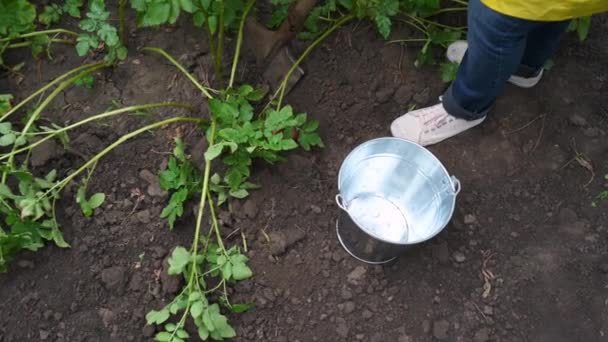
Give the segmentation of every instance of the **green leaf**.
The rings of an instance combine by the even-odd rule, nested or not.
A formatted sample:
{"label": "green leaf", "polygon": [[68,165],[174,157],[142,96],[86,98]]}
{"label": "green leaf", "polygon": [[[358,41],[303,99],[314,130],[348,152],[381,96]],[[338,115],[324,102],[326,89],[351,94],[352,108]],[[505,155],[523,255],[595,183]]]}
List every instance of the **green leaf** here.
{"label": "green leaf", "polygon": [[591,22],[591,17],[587,16],[588,17],[583,17],[578,19],[578,24],[576,29],[578,37],[581,42],[585,41],[588,35]]}
{"label": "green leaf", "polygon": [[10,134],[6,134],[0,137],[0,146],[8,146],[14,143],[16,139],[16,135],[12,133],[8,133]]}
{"label": "green leaf", "polygon": [[229,263],[224,264],[224,265],[222,268],[222,275],[223,279],[229,280],[231,278],[232,274],[232,264],[228,262]]}
{"label": "green leaf", "polygon": [[97,21],[89,18],[88,19],[84,19],[80,21],[79,26],[82,30],[89,32],[95,32],[97,29]]}
{"label": "green leaf", "polygon": [[205,24],[205,20],[206,18],[203,12],[199,11],[198,11],[194,13],[193,18],[193,24],[197,27],[201,27]]}
{"label": "green leaf", "polygon": [[12,133],[12,124],[9,122],[3,122],[1,123],[0,124],[0,134],[5,134]]}
{"label": "green leaf", "polygon": [[208,339],[209,335],[209,331],[203,326],[198,326],[198,334],[201,340],[205,341]]}
{"label": "green leaf", "polygon": [[229,195],[235,198],[241,199],[246,198],[249,194],[249,192],[245,189],[240,189],[236,190],[231,190],[229,191]]}
{"label": "green leaf", "polygon": [[238,147],[237,143],[232,142],[228,142],[224,141],[210,146],[204,154],[205,160],[210,161],[218,157],[222,152],[225,147],[229,147],[231,151],[231,153],[234,153]]}
{"label": "green leaf", "polygon": [[11,198],[11,199],[15,198],[15,196],[10,189],[6,184],[0,184],[0,197],[5,198]]}
{"label": "green leaf", "polygon": [[250,278],[253,274],[253,273],[249,267],[243,262],[233,263],[232,272],[233,278],[238,281]]}
{"label": "green leaf", "polygon": [[160,332],[155,335],[154,341],[161,342],[167,342],[171,340],[172,334],[168,332]]}
{"label": "green leaf", "polygon": [[184,339],[189,337],[189,335],[185,330],[181,329],[180,329],[178,330],[177,331],[177,336],[180,338]]}
{"label": "green leaf", "polygon": [[443,82],[450,82],[456,79],[456,76],[458,71],[459,65],[458,63],[450,62],[443,62],[445,63],[441,63],[440,68],[441,78]]}
{"label": "green leaf", "polygon": [[176,324],[172,323],[169,323],[165,325],[165,330],[169,332],[173,332],[176,328],[177,327]]}
{"label": "green leaf", "polygon": [[215,15],[211,15],[207,18],[208,24],[209,29],[211,33],[211,34],[215,34],[215,33],[217,30],[217,18]]}
{"label": "green leaf", "polygon": [[283,141],[282,139],[281,146],[282,150],[290,150],[294,149],[298,147],[298,144],[292,139],[284,139]]}
{"label": "green leaf", "polygon": [[387,39],[390,33],[391,29],[391,21],[387,16],[383,15],[379,15],[374,18],[378,30],[384,39]]}
{"label": "green leaf", "polygon": [[103,193],[94,193],[96,194],[92,195],[88,202],[92,209],[98,208],[98,207],[102,205],[105,200],[105,194]]}
{"label": "green leaf", "polygon": [[252,304],[232,304],[230,307],[231,310],[235,313],[242,313],[247,311],[254,307],[254,305]]}
{"label": "green leaf", "polygon": [[118,44],[119,43],[119,39],[116,28],[106,23],[104,23],[99,29],[97,32],[98,36],[109,46],[114,46]]}
{"label": "green leaf", "polygon": [[142,20],[141,25],[145,27],[148,26],[157,26],[168,22],[170,14],[171,6],[169,3],[160,3],[157,2],[153,3],[149,3],[147,10],[144,15]]}
{"label": "green leaf", "polygon": [[183,247],[179,246],[174,249],[172,254],[168,261],[170,266],[168,272],[169,275],[174,275],[179,274],[183,272],[185,267],[189,264],[191,260],[191,256],[190,252]]}
{"label": "green leaf", "polygon": [[186,12],[189,13],[193,13],[195,8],[192,2],[192,0],[180,0],[180,4],[182,9]]}
{"label": "green leaf", "polygon": [[165,322],[170,316],[169,309],[168,311],[165,307],[163,310],[157,311],[153,310],[149,312],[146,316],[146,320],[148,325],[161,324]]}
{"label": "green leaf", "polygon": [[197,301],[193,303],[190,309],[190,313],[194,319],[200,317],[203,312],[204,309],[204,305],[202,301]]}

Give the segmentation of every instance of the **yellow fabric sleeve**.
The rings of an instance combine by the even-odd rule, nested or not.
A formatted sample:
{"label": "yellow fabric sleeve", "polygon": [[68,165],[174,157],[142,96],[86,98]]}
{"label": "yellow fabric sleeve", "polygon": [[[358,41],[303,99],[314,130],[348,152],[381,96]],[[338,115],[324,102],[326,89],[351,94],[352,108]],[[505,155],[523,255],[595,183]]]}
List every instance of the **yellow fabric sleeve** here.
{"label": "yellow fabric sleeve", "polygon": [[591,15],[598,12],[608,11],[608,0],[480,0],[488,7],[500,13],[523,19],[538,21],[558,21]]}

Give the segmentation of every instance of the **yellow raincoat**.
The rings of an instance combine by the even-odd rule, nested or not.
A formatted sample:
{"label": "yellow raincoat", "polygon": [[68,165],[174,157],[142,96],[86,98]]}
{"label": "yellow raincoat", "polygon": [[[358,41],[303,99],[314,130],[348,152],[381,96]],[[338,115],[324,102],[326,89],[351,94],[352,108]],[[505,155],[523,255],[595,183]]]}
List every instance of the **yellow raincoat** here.
{"label": "yellow raincoat", "polygon": [[608,0],[480,0],[487,6],[500,13],[519,18],[536,21],[558,21],[586,16],[603,11],[608,11]]}

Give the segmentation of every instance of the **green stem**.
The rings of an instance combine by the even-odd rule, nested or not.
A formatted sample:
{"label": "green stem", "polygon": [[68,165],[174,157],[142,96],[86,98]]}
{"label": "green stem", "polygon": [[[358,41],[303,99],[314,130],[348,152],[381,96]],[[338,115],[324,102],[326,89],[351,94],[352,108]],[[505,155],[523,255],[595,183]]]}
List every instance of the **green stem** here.
{"label": "green stem", "polygon": [[[194,238],[192,246],[192,261],[194,266],[191,271],[189,283],[193,283],[196,276],[197,271],[196,262],[196,258],[198,251],[198,245],[200,237],[200,232],[202,224],[202,220],[205,206],[209,183],[209,179],[211,168],[212,161],[206,160],[205,165],[203,180],[202,190],[200,198],[200,203],[198,208],[196,221]],[[214,143],[216,131],[216,122],[212,115],[211,127],[210,128],[209,145],[207,146],[212,146]]]}
{"label": "green stem", "polygon": [[118,17],[119,15],[119,37],[122,44],[125,44],[126,18],[125,20],[125,6],[127,2],[127,0],[119,0]]}
{"label": "green stem", "polygon": [[285,76],[280,86],[280,95],[277,104],[277,110],[280,109],[287,85],[288,82],[292,74],[296,69],[302,62],[307,55],[321,42],[334,31],[345,23],[354,18],[354,14],[347,14],[337,21],[306,48],[306,49],[296,61],[289,70]]}
{"label": "green stem", "polygon": [[405,15],[409,17],[412,19],[417,21],[421,23],[425,23],[428,25],[432,25],[443,28],[460,31],[466,29],[466,27],[459,27],[451,26],[443,24],[420,17],[415,17],[411,15],[407,14]]}
{"label": "green stem", "polygon": [[160,54],[168,60],[180,70],[195,86],[201,90],[201,91],[207,98],[212,99],[213,97],[209,91],[214,91],[214,90],[203,86],[200,82],[198,82],[194,76],[190,73],[178,62],[175,59],[162,49],[153,47],[145,47],[140,49],[143,51],[148,51],[155,52]]}
{"label": "green stem", "polygon": [[[74,82],[82,77],[87,75],[96,70],[108,66],[105,64],[101,64],[90,68],[67,80],[58,85],[58,86],[36,109],[32,114],[24,127],[19,135],[18,139],[25,136],[28,131],[35,121],[37,120],[41,113],[50,103],[55,97]],[[3,172],[1,181],[4,185],[6,181],[7,174],[12,168],[13,160],[14,156],[12,153],[7,163],[8,168]],[[14,144],[11,152],[15,151],[16,147]]]}
{"label": "green stem", "polygon": [[223,243],[219,229],[219,226],[214,206],[214,202],[211,196],[211,192],[208,192],[207,196],[209,204],[210,213],[212,220],[212,224],[214,228],[218,244],[225,254],[227,255],[227,252]]}
{"label": "green stem", "polygon": [[236,73],[238,62],[240,56],[240,52],[243,39],[244,26],[248,15],[256,0],[249,0],[245,8],[239,28],[238,32],[236,45],[235,50],[230,77],[229,81],[228,88],[232,88],[234,81]]}
{"label": "green stem", "polygon": [[388,41],[387,44],[398,43],[416,42],[425,42],[429,40],[424,38],[414,39],[414,38],[412,39],[400,39]]}
{"label": "green stem", "polygon": [[80,173],[87,169],[115,148],[130,139],[140,134],[156,128],[177,122],[185,122],[200,123],[205,120],[189,117],[173,117],[140,128],[122,136],[113,143],[105,148],[100,152],[90,159],[78,169],[46,191],[41,197],[47,196],[54,191],[59,191],[63,188]]}
{"label": "green stem", "polygon": [[449,0],[451,1],[458,4],[465,6],[468,6],[468,2],[463,0]]}
{"label": "green stem", "polygon": [[218,67],[216,67],[216,70],[219,83],[219,89],[223,89],[222,61],[223,57],[224,37],[225,33],[224,24],[224,0],[219,0],[220,12],[218,27],[218,39],[217,46],[216,55],[218,62]]}
{"label": "green stem", "polygon": [[[32,45],[32,41],[27,41],[25,42],[15,43],[7,46],[8,49],[20,48],[27,47]],[[57,43],[74,44],[74,40],[64,39],[58,39],[52,38],[54,39],[50,39],[49,43]]]}
{"label": "green stem", "polygon": [[12,41],[13,40],[28,38],[40,35],[44,35],[58,33],[62,33],[71,35],[76,36],[78,36],[78,33],[69,30],[63,29],[50,29],[52,30],[47,30],[32,32],[24,34],[19,35],[14,37],[9,37],[0,39],[0,42]]}
{"label": "green stem", "polygon": [[90,68],[94,68],[106,64],[102,62],[100,63],[96,63],[84,65],[71,70],[60,76],[56,78],[48,84],[38,90],[24,100],[19,103],[1,117],[0,118],[0,122],[3,122],[7,117],[15,112],[27,103],[53,86],[68,77],[83,70]]}
{"label": "green stem", "polygon": [[162,107],[178,107],[192,110],[191,106],[186,104],[171,102],[165,103],[155,103],[151,104],[130,106],[99,114],[92,116],[70,125],[50,132],[43,132],[46,136],[29,145],[0,156],[0,161],[10,157],[11,155],[15,155],[32,149],[57,135],[93,121],[94,121],[121,114],[127,112],[150,109]]}
{"label": "green stem", "polygon": [[444,8],[437,11],[430,16],[434,16],[443,13],[454,12],[463,11],[467,11],[468,8],[466,7],[456,7],[452,8]]}

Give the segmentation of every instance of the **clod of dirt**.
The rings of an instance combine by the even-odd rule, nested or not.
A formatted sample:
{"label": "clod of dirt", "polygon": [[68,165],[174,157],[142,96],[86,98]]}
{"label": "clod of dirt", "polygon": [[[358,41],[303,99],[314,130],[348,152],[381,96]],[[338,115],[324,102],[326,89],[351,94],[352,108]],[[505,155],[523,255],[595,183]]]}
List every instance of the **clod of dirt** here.
{"label": "clod of dirt", "polygon": [[568,208],[562,208],[559,213],[558,217],[561,224],[570,224],[575,223],[578,219],[578,215],[572,209]]}
{"label": "clod of dirt", "polygon": [[320,214],[322,213],[322,209],[318,206],[313,204],[310,207],[311,211],[316,214]]}
{"label": "clod of dirt", "polygon": [[359,285],[364,277],[367,271],[367,269],[363,266],[359,266],[355,267],[347,276],[347,281],[350,283],[355,285]]}
{"label": "clod of dirt", "polygon": [[403,335],[398,337],[398,342],[412,342],[412,340],[410,336],[406,335]]}
{"label": "clod of dirt", "polygon": [[281,232],[276,232],[269,234],[270,240],[270,251],[273,256],[277,256],[281,255],[287,251],[291,246],[305,238],[306,234],[302,231],[296,228],[292,228]]}
{"label": "clod of dirt", "polygon": [[145,337],[152,337],[155,333],[156,331],[154,326],[150,325],[146,325],[142,330],[142,335]]}
{"label": "clod of dirt", "polygon": [[577,114],[573,114],[575,115],[570,116],[569,120],[571,124],[572,124],[575,126],[582,127],[587,126],[587,122],[585,118]]}
{"label": "clod of dirt", "polygon": [[425,319],[422,323],[422,328],[424,333],[427,334],[429,333],[431,328],[430,323],[430,321],[426,320]]}
{"label": "clod of dirt", "polygon": [[256,202],[251,198],[250,198],[245,201],[245,202],[241,208],[242,213],[244,213],[248,218],[253,219],[257,216],[258,212],[258,207]]}
{"label": "clod of dirt", "polygon": [[147,209],[140,211],[136,214],[136,219],[137,217],[138,221],[144,224],[146,224],[150,222],[151,220],[151,215],[149,210]]}
{"label": "clod of dirt", "polygon": [[110,310],[106,308],[100,308],[98,311],[98,313],[105,327],[109,327],[109,326],[114,318],[115,316],[115,314]]}
{"label": "clod of dirt", "polygon": [[51,160],[61,157],[64,153],[64,149],[59,146],[54,140],[48,140],[35,147],[31,151],[31,155],[30,160],[32,167],[39,167],[44,165]]}
{"label": "clod of dirt", "polygon": [[128,289],[131,291],[139,292],[143,289],[144,281],[143,277],[139,274],[134,274],[132,277],[130,283],[129,281]]}
{"label": "clod of dirt", "polygon": [[351,301],[347,301],[346,303],[340,304],[339,305],[344,312],[344,313],[348,314],[353,313],[356,307],[355,303]]}
{"label": "clod of dirt", "polygon": [[50,332],[46,330],[40,328],[39,333],[40,340],[46,340],[50,336]]}
{"label": "clod of dirt", "polygon": [[475,333],[473,340],[473,342],[486,342],[489,340],[490,332],[488,328],[482,328]]}
{"label": "clod of dirt", "polygon": [[34,267],[34,262],[33,262],[29,260],[19,260],[17,263],[18,266],[22,268],[24,268],[33,269]]}
{"label": "clod of dirt", "polygon": [[204,152],[206,151],[208,146],[208,142],[205,138],[197,139],[197,142],[192,148],[190,152],[190,158],[193,163],[200,171],[204,171],[205,165]]}
{"label": "clod of dirt", "polygon": [[459,251],[457,251],[453,253],[453,258],[456,262],[461,263],[465,261],[466,259],[465,255],[461,252]]}
{"label": "clod of dirt", "polygon": [[169,265],[168,261],[169,257],[168,255],[163,261],[162,266],[163,266],[162,271],[160,275],[160,280],[162,285],[162,289],[163,293],[169,295],[173,295],[177,293],[181,287],[182,277],[177,275],[169,275],[168,273]]}
{"label": "clod of dirt", "polygon": [[336,318],[337,325],[336,330],[337,334],[343,338],[347,338],[350,331],[350,329],[343,318],[338,318],[337,320]]}
{"label": "clod of dirt", "polygon": [[425,105],[429,102],[430,96],[430,91],[428,87],[417,93],[413,96],[413,100],[419,105]]}
{"label": "clod of dirt", "polygon": [[349,288],[345,287],[343,287],[341,291],[341,298],[345,299],[349,299],[353,298],[353,294],[351,290]]}
{"label": "clod of dirt", "polygon": [[436,339],[440,340],[444,340],[447,339],[448,335],[448,331],[450,326],[449,322],[445,320],[441,320],[439,321],[435,321],[433,324],[433,335]]}
{"label": "clod of dirt", "polygon": [[362,317],[365,319],[369,319],[373,317],[373,313],[369,310],[365,309],[362,313]]}
{"label": "clod of dirt", "polygon": [[101,273],[101,279],[104,286],[107,290],[114,292],[120,295],[124,293],[124,289],[126,284],[127,277],[126,268],[121,266],[114,266],[104,269]]}
{"label": "clod of dirt", "polygon": [[432,246],[432,254],[435,259],[440,263],[442,264],[446,264],[449,260],[449,252],[448,245],[446,241],[443,241],[440,243]]}
{"label": "clod of dirt", "polygon": [[395,92],[393,96],[393,100],[400,105],[404,106],[407,105],[410,101],[412,97],[412,90],[411,86],[407,85],[401,85]]}
{"label": "clod of dirt", "polygon": [[375,95],[378,103],[384,103],[388,102],[388,101],[394,93],[395,89],[391,87],[384,87],[377,91]]}
{"label": "clod of dirt", "polygon": [[71,144],[74,146],[78,146],[78,151],[87,155],[92,155],[98,152],[103,149],[104,145],[103,141],[98,137],[90,133],[83,133],[76,137]]}

